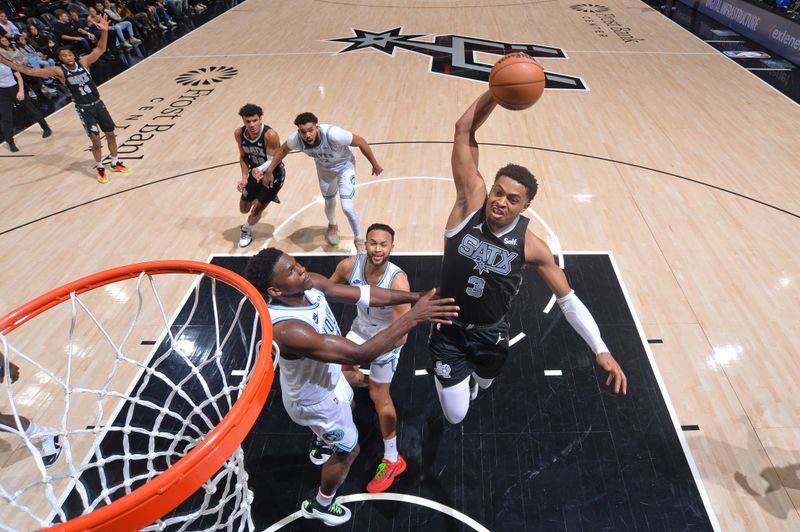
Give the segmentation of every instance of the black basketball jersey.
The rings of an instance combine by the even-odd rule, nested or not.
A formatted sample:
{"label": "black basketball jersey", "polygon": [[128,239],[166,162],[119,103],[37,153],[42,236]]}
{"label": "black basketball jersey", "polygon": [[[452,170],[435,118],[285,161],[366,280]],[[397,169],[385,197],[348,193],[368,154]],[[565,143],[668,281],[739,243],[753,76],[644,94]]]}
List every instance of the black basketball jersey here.
{"label": "black basketball jersey", "polygon": [[99,92],[88,71],[77,61],[75,70],[69,70],[65,65],[60,65],[65,79],[67,88],[70,90],[73,101],[76,105],[89,105],[100,101]]}
{"label": "black basketball jersey", "polygon": [[499,237],[492,234],[485,222],[485,211],[482,207],[472,215],[454,235],[446,237],[442,269],[441,291],[442,297],[453,297],[460,308],[458,320],[466,323],[484,325],[498,322],[509,313],[512,300],[519,290],[522,280],[522,269],[525,264],[525,235],[529,220],[521,215]]}
{"label": "black basketball jersey", "polygon": [[273,159],[268,155],[265,140],[265,136],[271,127],[263,123],[261,129],[256,139],[250,140],[247,135],[247,127],[243,125],[241,134],[242,140],[242,147],[245,154],[248,167],[252,169]]}

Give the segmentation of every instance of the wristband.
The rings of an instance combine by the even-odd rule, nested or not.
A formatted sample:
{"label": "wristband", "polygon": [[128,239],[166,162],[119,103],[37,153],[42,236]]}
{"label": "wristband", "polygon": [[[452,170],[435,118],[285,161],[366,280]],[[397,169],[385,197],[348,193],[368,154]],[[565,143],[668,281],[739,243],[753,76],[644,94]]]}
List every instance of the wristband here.
{"label": "wristband", "polygon": [[370,307],[370,295],[371,289],[370,285],[360,285],[359,287],[361,294],[359,299],[357,305],[364,307]]}

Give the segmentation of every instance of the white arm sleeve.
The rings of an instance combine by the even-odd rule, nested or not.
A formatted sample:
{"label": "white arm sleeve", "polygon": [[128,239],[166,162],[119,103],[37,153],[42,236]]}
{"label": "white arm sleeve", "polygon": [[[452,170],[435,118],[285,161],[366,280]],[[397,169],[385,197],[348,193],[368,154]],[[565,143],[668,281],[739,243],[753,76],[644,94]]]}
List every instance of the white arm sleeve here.
{"label": "white arm sleeve", "polygon": [[358,306],[366,307],[370,307],[370,297],[371,289],[370,285],[360,285],[359,288],[361,292],[361,295],[357,303]]}
{"label": "white arm sleeve", "polygon": [[588,310],[572,290],[569,294],[556,300],[567,320],[573,328],[583,339],[593,351],[597,355],[601,353],[609,351],[601,337],[599,329],[594,319]]}

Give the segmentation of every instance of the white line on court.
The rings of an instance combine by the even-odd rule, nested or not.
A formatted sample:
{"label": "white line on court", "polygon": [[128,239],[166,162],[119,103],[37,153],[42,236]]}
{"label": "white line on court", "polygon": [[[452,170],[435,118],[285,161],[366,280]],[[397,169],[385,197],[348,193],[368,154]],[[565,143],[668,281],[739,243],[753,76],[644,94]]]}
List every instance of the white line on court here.
{"label": "white line on court", "polygon": [[792,68],[746,68],[746,70],[751,71],[790,71],[794,69]]}
{"label": "white line on court", "polygon": [[521,340],[526,336],[526,334],[522,332],[518,334],[513,338],[509,341],[509,346],[512,346]]}
{"label": "white line on court", "polygon": [[224,54],[194,55],[180,55],[158,56],[154,56],[148,59],[157,59],[161,60],[176,59],[201,58],[228,58],[251,57],[262,57],[285,56],[318,55],[331,55],[330,52],[267,52],[263,53]]}
{"label": "white line on court", "polygon": [[562,371],[560,370],[544,370],[544,375],[547,376],[562,376]]}
{"label": "white line on court", "polygon": [[678,52],[656,51],[636,51],[632,50],[628,51],[618,51],[584,50],[569,50],[570,53],[596,53],[605,55],[610,54],[627,54],[650,55],[719,55],[719,52]]}
{"label": "white line on court", "polygon": [[709,43],[745,43],[745,41],[741,40],[704,40],[704,42]]}
{"label": "white line on court", "polygon": [[[363,493],[358,494],[346,495],[340,498],[342,503],[369,501],[394,501],[417,505],[429,508],[438,511],[455,519],[479,532],[490,532],[487,528],[482,525],[472,518],[452,508],[431,500],[411,495],[395,493],[379,493],[375,494]],[[263,532],[273,532],[278,530],[298,519],[302,518],[302,512],[298,510],[270,526]]]}

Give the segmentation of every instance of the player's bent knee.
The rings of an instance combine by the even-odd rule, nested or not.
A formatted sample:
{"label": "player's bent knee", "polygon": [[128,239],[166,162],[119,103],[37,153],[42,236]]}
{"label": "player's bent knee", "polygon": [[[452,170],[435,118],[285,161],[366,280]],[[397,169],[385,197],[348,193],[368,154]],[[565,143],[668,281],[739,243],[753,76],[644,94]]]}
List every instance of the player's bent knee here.
{"label": "player's bent knee", "polygon": [[441,384],[437,378],[435,378],[435,384],[444,416],[447,421],[452,424],[457,424],[463,421],[468,412],[470,404],[469,377],[453,386],[445,388]]}

